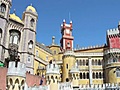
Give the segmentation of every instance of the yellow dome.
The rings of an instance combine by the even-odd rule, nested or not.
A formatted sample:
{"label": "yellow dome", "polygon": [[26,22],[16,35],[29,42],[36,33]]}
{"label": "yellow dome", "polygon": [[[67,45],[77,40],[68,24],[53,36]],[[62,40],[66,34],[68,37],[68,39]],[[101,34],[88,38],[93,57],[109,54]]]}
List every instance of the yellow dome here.
{"label": "yellow dome", "polygon": [[23,23],[21,19],[17,16],[16,15],[15,13],[11,14],[10,15],[10,19],[12,19],[18,22]]}
{"label": "yellow dome", "polygon": [[26,10],[27,11],[31,10],[32,12],[36,12],[35,8],[31,5],[32,6],[28,6]]}

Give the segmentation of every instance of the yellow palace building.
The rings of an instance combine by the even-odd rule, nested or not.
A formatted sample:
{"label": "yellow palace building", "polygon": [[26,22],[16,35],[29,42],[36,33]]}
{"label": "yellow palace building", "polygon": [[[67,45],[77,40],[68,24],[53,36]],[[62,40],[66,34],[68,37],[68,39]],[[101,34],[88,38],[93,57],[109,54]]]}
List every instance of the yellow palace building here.
{"label": "yellow palace building", "polygon": [[[110,90],[118,88],[118,90],[119,90],[120,86],[120,23],[119,23],[117,28],[108,30],[106,36],[107,40],[106,44],[99,46],[100,45],[79,48],[75,49],[73,48],[74,42],[74,37],[71,32],[74,32],[72,21],[71,20],[68,24],[64,19],[63,21],[60,28],[61,36],[60,45],[55,44],[55,37],[53,36],[51,41],[52,41],[51,45],[47,46],[41,43],[36,41],[36,29],[38,17],[37,10],[31,5],[26,7],[25,11],[23,12],[22,19],[21,19],[14,13],[10,14],[10,9],[12,4],[12,0],[0,0],[0,35],[0,67],[4,65],[8,68],[8,71],[7,78],[11,80],[18,76],[22,79],[24,75],[24,81],[21,87],[25,89],[18,89],[20,85],[18,80],[14,83],[18,83],[18,84],[14,86],[10,80],[10,85],[11,83],[11,89],[7,86],[8,90],[62,90],[91,90],[89,89],[96,90]],[[26,82],[26,76],[25,72],[27,72],[32,75],[34,75],[42,77],[46,80],[46,85],[44,86],[37,86],[33,85],[33,87],[27,87]],[[19,76],[20,72],[15,73],[14,68],[18,68],[16,70],[21,71],[23,70],[24,72],[22,72],[23,75]],[[19,65],[14,67],[15,62],[20,62]],[[12,89],[12,88],[16,87],[17,89]],[[23,67],[19,66],[23,64]],[[32,78],[31,81],[33,81]]]}

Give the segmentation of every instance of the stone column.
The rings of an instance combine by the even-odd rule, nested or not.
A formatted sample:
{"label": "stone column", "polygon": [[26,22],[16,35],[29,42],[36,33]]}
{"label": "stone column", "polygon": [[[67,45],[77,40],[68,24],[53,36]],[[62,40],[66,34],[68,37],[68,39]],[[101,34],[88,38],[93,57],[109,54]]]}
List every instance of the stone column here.
{"label": "stone column", "polygon": [[88,58],[89,62],[89,83],[91,86],[93,82],[92,81],[92,61],[90,57]]}

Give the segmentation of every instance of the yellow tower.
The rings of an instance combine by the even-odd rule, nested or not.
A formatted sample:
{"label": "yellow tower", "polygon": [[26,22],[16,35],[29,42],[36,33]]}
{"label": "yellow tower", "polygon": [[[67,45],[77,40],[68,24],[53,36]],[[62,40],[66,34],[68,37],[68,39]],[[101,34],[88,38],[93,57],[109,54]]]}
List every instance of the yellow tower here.
{"label": "yellow tower", "polygon": [[117,29],[111,29],[107,31],[107,43],[109,48],[104,51],[104,55],[105,65],[104,64],[105,68],[105,79],[107,80],[104,80],[108,83],[120,83],[120,41],[119,43],[120,37],[120,22]]}
{"label": "yellow tower", "polygon": [[120,57],[119,59],[120,53],[120,49],[110,48],[112,49],[109,49],[105,50],[104,54],[105,66],[105,77],[106,81],[105,79],[106,83],[120,83],[120,61],[119,63]]}
{"label": "yellow tower", "polygon": [[79,78],[80,80],[79,75],[80,71],[78,67],[77,62],[76,62],[72,69],[70,71],[72,83],[73,87],[79,86]]}
{"label": "yellow tower", "polygon": [[63,78],[62,76],[62,82],[68,82],[70,78],[69,74],[70,75],[69,73],[71,72],[69,72],[75,64],[75,59],[76,61],[75,56],[75,55],[73,51],[72,50],[70,51],[66,51],[63,56],[63,70],[62,74]]}
{"label": "yellow tower", "polygon": [[26,75],[26,68],[25,64],[24,64],[20,62],[17,62],[19,63],[12,61],[14,62],[9,62],[9,64],[7,76],[7,90],[24,90],[25,81]]}
{"label": "yellow tower", "polygon": [[58,90],[58,84],[60,80],[60,73],[59,69],[60,71],[59,67],[55,62],[55,61],[52,62],[47,65],[46,71],[46,75],[47,85],[49,85],[50,90]]}

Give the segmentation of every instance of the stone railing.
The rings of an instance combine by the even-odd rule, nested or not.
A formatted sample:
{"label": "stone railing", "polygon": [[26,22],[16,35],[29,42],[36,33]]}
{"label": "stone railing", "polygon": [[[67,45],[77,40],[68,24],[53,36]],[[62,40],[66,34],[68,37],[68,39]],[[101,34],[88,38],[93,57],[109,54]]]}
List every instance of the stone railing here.
{"label": "stone railing", "polygon": [[116,48],[112,48],[108,49],[104,51],[104,55],[111,53],[120,53],[120,49]]}

